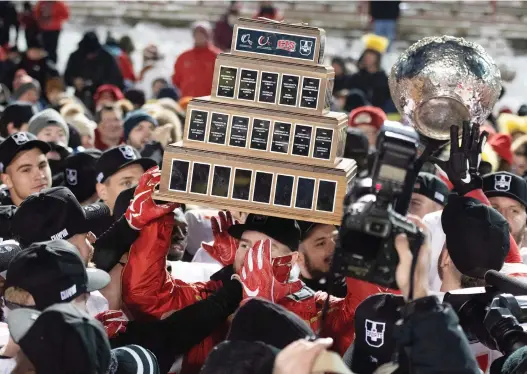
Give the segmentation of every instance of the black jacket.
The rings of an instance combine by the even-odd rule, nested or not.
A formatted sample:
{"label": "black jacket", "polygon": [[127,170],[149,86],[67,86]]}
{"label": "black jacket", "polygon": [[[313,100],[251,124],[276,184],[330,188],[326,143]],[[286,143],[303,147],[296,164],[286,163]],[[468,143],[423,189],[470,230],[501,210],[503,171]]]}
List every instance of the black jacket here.
{"label": "black jacket", "polygon": [[230,315],[237,309],[242,297],[242,291],[241,284],[235,280],[230,280],[223,283],[223,287],[207,298],[175,312],[165,319],[146,322],[132,321],[128,322],[126,332],[119,335],[110,341],[112,348],[115,348],[131,344],[136,344],[148,349],[157,357],[161,373],[168,373],[177,356],[185,353],[195,345],[199,343],[225,322]]}
{"label": "black jacket", "polygon": [[388,78],[385,72],[381,70],[375,73],[370,73],[365,70],[359,70],[358,72],[352,75],[347,83],[351,89],[358,89],[364,92],[366,99],[374,106],[382,108],[391,97],[388,84]]}
{"label": "black jacket", "polygon": [[459,374],[476,374],[480,372],[476,359],[470,349],[468,340],[459,325],[459,319],[449,304],[440,304],[435,296],[429,296],[415,301],[411,304],[417,303],[424,307],[416,307],[415,311],[406,317],[403,324],[396,327],[395,334],[397,342],[404,352],[408,359],[409,366],[412,370],[412,373],[423,374],[454,373]]}
{"label": "black jacket", "polygon": [[3,79],[3,83],[7,85],[11,90],[16,71],[22,69],[26,71],[28,75],[38,81],[41,87],[42,96],[45,96],[45,89],[47,80],[54,77],[58,77],[59,74],[53,62],[46,57],[36,60],[32,60],[27,57],[26,54],[23,54],[21,60],[7,71]]}

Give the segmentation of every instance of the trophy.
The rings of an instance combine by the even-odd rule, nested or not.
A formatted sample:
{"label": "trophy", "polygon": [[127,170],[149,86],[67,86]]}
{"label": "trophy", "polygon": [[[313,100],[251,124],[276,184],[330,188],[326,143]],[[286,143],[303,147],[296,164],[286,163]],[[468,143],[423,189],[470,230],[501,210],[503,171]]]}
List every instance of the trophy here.
{"label": "trophy", "polygon": [[334,79],[334,69],[320,64],[323,58],[325,35],[324,30],[304,25],[293,25],[261,19],[240,19],[234,28],[232,53],[221,53],[216,60],[211,96],[192,99],[188,104],[183,141],[167,147],[164,154],[161,184],[156,199],[325,223],[340,224],[344,198],[356,173],[356,163],[352,160],[343,158],[348,115],[329,111]]}
{"label": "trophy", "polygon": [[499,68],[481,46],[456,37],[443,36],[441,37],[427,37],[410,46],[398,59],[392,69],[389,78],[389,83],[392,99],[402,117],[408,119],[420,134],[435,140],[449,140],[451,125],[460,125],[465,121],[482,124],[489,114],[499,97],[501,89],[501,81]]}

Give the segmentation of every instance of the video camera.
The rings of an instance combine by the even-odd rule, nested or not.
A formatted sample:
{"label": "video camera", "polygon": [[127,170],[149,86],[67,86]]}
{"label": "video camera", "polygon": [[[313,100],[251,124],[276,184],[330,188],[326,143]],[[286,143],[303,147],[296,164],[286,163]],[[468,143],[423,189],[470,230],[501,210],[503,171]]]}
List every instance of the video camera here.
{"label": "video camera", "polygon": [[450,303],[459,316],[460,324],[468,338],[472,342],[480,342],[490,349],[499,351],[507,356],[522,347],[527,346],[527,333],[520,324],[527,323],[527,285],[491,269],[485,275],[486,288],[460,290],[445,294],[444,301]]}
{"label": "video camera", "polygon": [[421,230],[404,216],[406,212],[397,212],[393,209],[399,197],[412,195],[415,179],[415,167],[419,142],[419,136],[412,127],[404,126],[397,122],[385,121],[377,140],[377,155],[373,165],[371,189],[360,196],[354,195],[355,187],[346,195],[344,214],[335,253],[334,266],[337,273],[396,289],[395,272],[399,259],[394,246],[394,237],[402,232],[406,234],[415,257],[424,239]]}

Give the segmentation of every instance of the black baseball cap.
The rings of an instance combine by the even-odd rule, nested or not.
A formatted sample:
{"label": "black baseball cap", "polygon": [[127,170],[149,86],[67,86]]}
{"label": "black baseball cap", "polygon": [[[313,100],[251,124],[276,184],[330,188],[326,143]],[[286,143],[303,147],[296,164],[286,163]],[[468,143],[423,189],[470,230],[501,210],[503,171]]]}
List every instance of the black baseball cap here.
{"label": "black baseball cap", "polygon": [[77,234],[87,233],[91,231],[95,221],[110,215],[110,209],[103,203],[96,203],[82,207],[71,191],[65,187],[53,187],[31,195],[22,202],[12,218],[12,232],[22,245],[28,245],[35,242],[59,239],[68,239]]}
{"label": "black baseball cap", "polygon": [[0,133],[7,133],[7,125],[10,123],[15,123],[16,125],[20,125],[24,123],[28,123],[31,117],[36,113],[34,108],[32,104],[27,102],[19,101],[15,101],[6,106],[1,114],[0,119]]}
{"label": "black baseball cap", "polygon": [[110,366],[111,361],[110,344],[102,324],[92,317],[70,304],[56,304],[41,312],[31,309],[22,308],[11,311],[8,317],[8,324],[10,333],[13,339],[21,348],[23,352],[35,367],[37,374],[55,374],[59,373],[70,374],[106,374]]}
{"label": "black baseball cap", "polygon": [[141,165],[145,171],[158,164],[153,160],[148,158],[142,158],[137,150],[128,145],[120,145],[104,152],[97,162],[95,167],[96,169],[96,181],[99,183],[103,183],[106,179],[114,174],[118,171],[130,165],[135,164]]}
{"label": "black baseball cap", "polygon": [[446,206],[450,192],[447,185],[441,179],[434,175],[430,173],[424,172],[420,172],[414,185],[413,192],[422,195],[443,206]]}
{"label": "black baseball cap", "polygon": [[109,274],[101,270],[93,268],[86,268],[78,250],[74,245],[64,240],[54,240],[43,242],[35,243],[16,254],[12,260],[7,270],[5,288],[14,287],[20,288],[30,293],[35,301],[35,309],[42,310],[56,303],[66,303],[83,294],[102,289],[108,285],[110,281]]}
{"label": "black baseball cap", "polygon": [[96,193],[96,172],[95,167],[97,160],[101,157],[102,153],[100,150],[94,149],[90,149],[71,155],[64,160],[64,180],[63,185],[71,190],[79,202],[85,201],[91,197]]}
{"label": "black baseball cap", "polygon": [[508,172],[497,172],[495,173],[489,174],[483,177],[483,191],[487,197],[498,197],[496,196],[508,197],[519,202],[527,208],[527,183],[523,178]]}
{"label": "black baseball cap", "polygon": [[260,232],[289,247],[292,251],[296,251],[300,243],[301,233],[298,223],[294,220],[283,218],[268,216],[253,214],[249,214],[244,224],[239,224],[231,226],[228,231],[231,236],[237,239],[241,239],[242,234],[246,231],[255,231]]}
{"label": "black baseball cap", "polygon": [[7,270],[9,265],[11,261],[15,256],[17,254],[22,250],[20,246],[16,241],[12,240],[7,240],[0,243],[0,272],[3,272]]}
{"label": "black baseball cap", "polygon": [[36,136],[27,132],[19,132],[11,135],[0,144],[0,172],[5,172],[5,170],[13,160],[19,152],[37,148],[41,150],[43,154],[47,154],[51,149],[50,145],[44,141],[38,140]]}
{"label": "black baseball cap", "polygon": [[483,278],[486,271],[493,269],[497,271],[501,270],[510,249],[509,225],[504,217],[491,207],[485,205],[473,198],[454,195],[451,195],[448,203],[442,212],[441,221],[443,230],[446,236],[446,245],[449,255],[457,269],[463,274],[478,278]]}
{"label": "black baseball cap", "polygon": [[347,352],[345,356],[345,360],[352,371],[356,373],[372,373],[380,366],[391,361],[393,352],[397,349],[394,334],[396,323],[402,317],[399,308],[403,307],[405,303],[402,296],[390,294],[377,294],[369,297],[359,304],[356,310],[354,322],[355,326],[355,339],[352,347],[350,347],[351,355]]}

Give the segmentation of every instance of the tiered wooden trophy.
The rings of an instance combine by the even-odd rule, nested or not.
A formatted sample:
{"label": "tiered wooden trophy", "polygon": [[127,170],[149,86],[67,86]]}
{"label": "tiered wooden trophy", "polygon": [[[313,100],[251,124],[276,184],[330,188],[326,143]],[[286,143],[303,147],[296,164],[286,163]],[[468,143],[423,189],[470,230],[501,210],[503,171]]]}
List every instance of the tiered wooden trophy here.
{"label": "tiered wooden trophy", "polygon": [[325,36],[325,30],[303,25],[291,25],[265,20],[240,19],[234,28],[232,54],[222,53],[217,57],[211,96],[191,100],[188,105],[183,142],[170,145],[165,151],[161,184],[157,199],[317,222],[340,224],[343,208],[343,201],[356,171],[354,160],[343,159],[348,115],[329,111],[334,79],[334,69],[322,65]]}

